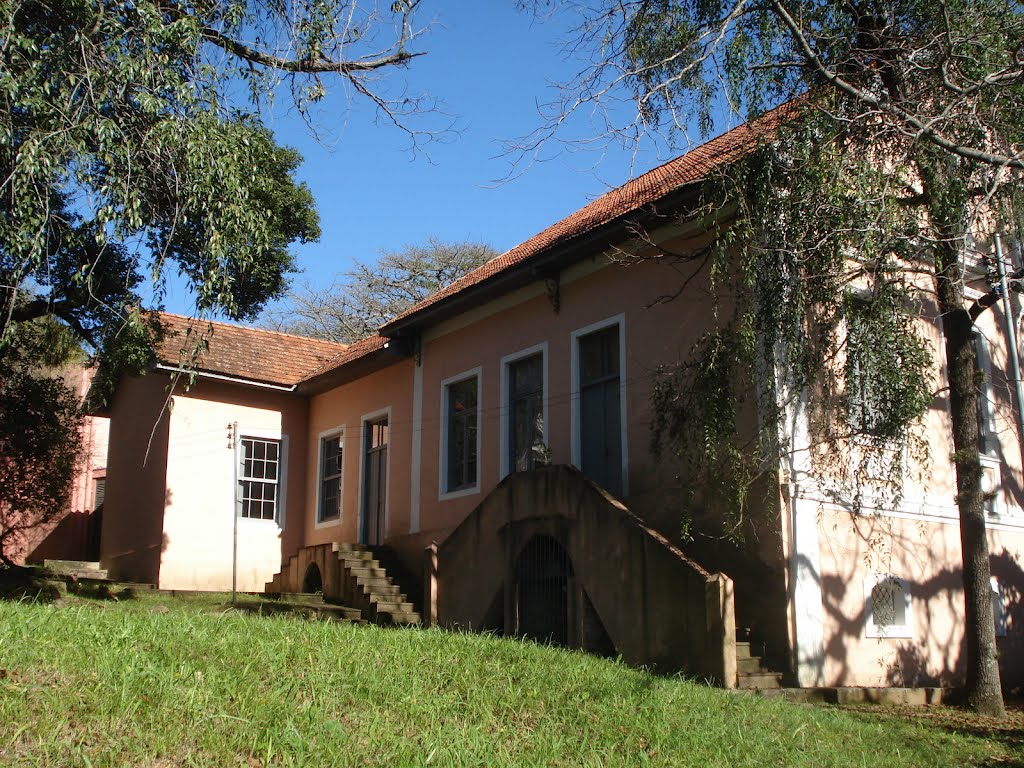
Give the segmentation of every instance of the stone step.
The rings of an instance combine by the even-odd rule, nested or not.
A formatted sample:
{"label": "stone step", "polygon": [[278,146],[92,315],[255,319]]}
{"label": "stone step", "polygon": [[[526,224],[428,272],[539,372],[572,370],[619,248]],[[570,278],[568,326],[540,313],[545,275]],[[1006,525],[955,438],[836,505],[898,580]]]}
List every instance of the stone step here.
{"label": "stone step", "polygon": [[378,613],[378,623],[386,625],[417,625],[421,623],[421,618],[419,614],[415,612],[392,612],[388,611]]}
{"label": "stone step", "polygon": [[50,559],[44,559],[44,567],[56,573],[64,573],[68,570],[79,571],[101,571],[100,563],[95,561],[64,560]]}
{"label": "stone step", "polygon": [[[399,592],[397,587],[392,587],[387,591],[376,589],[364,589],[362,595],[372,604],[393,604],[398,605],[411,604],[403,593]],[[413,610],[416,610],[414,605]]]}
{"label": "stone step", "polygon": [[358,609],[340,605],[321,603],[303,607],[309,607],[321,614],[350,621],[362,621],[362,612]]}
{"label": "stone step", "polygon": [[334,545],[335,551],[344,553],[351,552],[369,552],[369,546],[356,543],[338,543]]}
{"label": "stone step", "polygon": [[739,674],[749,674],[764,671],[770,671],[761,657],[747,657],[745,658],[737,658],[737,670]]}
{"label": "stone step", "polygon": [[93,570],[91,569],[81,570],[68,569],[59,573],[60,576],[67,578],[73,578],[82,583],[113,583],[106,570]]}
{"label": "stone step", "polygon": [[383,592],[394,591],[398,592],[398,587],[386,576],[356,576],[355,580],[358,585],[370,590]]}
{"label": "stone step", "polygon": [[323,595],[319,593],[283,592],[272,593],[265,596],[278,601],[292,604],[313,605],[324,605]]}
{"label": "stone step", "polygon": [[348,567],[348,572],[357,577],[379,577],[387,578],[388,576],[386,569],[379,567],[359,566],[357,567]]}
{"label": "stone step", "polygon": [[740,689],[756,689],[760,690],[769,689],[777,689],[782,687],[782,673],[762,671],[755,673],[740,673],[737,677],[737,684]]}
{"label": "stone step", "polygon": [[380,598],[374,595],[370,595],[369,598],[371,603],[377,612],[386,611],[393,613],[403,612],[406,613],[415,613],[415,608],[410,602],[400,601],[392,601],[385,598]]}
{"label": "stone step", "polygon": [[346,606],[329,604],[314,600],[303,602],[299,599],[302,596],[292,592],[291,599],[287,600],[272,599],[242,600],[236,605],[239,609],[251,612],[285,614],[293,614],[309,616],[314,615],[337,621],[353,623],[365,623],[360,610]]}
{"label": "stone step", "polygon": [[380,562],[372,557],[341,557],[340,560],[343,567],[348,568],[378,568],[381,566]]}
{"label": "stone step", "polygon": [[748,641],[738,641],[736,644],[736,653],[737,659],[756,658],[764,657],[764,647],[762,643],[752,643]]}

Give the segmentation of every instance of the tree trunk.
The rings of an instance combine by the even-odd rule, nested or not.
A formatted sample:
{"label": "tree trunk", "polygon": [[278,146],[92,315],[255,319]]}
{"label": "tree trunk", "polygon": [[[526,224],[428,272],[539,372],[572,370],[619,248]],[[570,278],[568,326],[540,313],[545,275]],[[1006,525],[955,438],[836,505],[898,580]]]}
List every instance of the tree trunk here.
{"label": "tree trunk", "polygon": [[[997,660],[990,578],[990,565],[983,498],[977,414],[976,357],[972,341],[973,323],[964,303],[962,275],[954,229],[936,220],[938,212],[932,211],[932,221],[939,233],[935,257],[936,286],[946,352],[961,539],[965,606],[966,696],[968,708],[983,714],[1001,717],[1005,715]],[[928,190],[927,174],[923,172]]]}

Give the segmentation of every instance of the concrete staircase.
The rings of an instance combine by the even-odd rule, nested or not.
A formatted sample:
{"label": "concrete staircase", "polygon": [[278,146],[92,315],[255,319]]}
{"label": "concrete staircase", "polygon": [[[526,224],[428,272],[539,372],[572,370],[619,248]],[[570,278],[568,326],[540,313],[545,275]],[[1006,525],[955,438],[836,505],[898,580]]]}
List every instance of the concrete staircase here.
{"label": "concrete staircase", "polygon": [[322,599],[325,603],[357,609],[362,619],[379,625],[418,625],[421,620],[420,615],[370,549],[364,545],[334,543],[301,548],[266,586],[265,591],[269,597],[302,592],[308,588],[306,581],[311,568],[315,565],[319,574]]}
{"label": "concrete staircase", "polygon": [[46,569],[56,575],[81,579],[88,579],[100,581],[108,580],[108,573],[105,569],[101,569],[99,562],[91,561],[63,560],[46,559],[43,564]]}
{"label": "concrete staircase", "polygon": [[341,544],[337,553],[339,560],[343,564],[344,575],[342,580],[345,603],[362,610],[367,619],[378,624],[403,625],[420,624],[421,617],[407,597],[394,582],[380,562],[367,547],[361,545]]}
{"label": "concrete staircase", "polygon": [[780,689],[783,683],[783,674],[772,670],[765,660],[765,652],[763,644],[745,640],[736,642],[737,672],[737,685],[738,689],[755,690]]}
{"label": "concrete staircase", "polygon": [[361,610],[345,606],[326,602],[321,593],[279,593],[270,598],[253,600],[247,597],[240,598],[236,605],[239,609],[254,613],[267,614],[283,613],[294,614],[311,618],[318,618],[343,623],[365,624]]}

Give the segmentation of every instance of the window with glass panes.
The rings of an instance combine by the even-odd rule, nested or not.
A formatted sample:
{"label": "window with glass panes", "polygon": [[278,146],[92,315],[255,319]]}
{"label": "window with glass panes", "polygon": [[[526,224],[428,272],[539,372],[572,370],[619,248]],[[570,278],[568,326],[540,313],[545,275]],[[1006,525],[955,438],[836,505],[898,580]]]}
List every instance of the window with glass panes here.
{"label": "window with glass panes", "polygon": [[543,463],[544,441],[544,425],[543,402],[544,393],[543,354],[536,354],[509,363],[507,369],[509,400],[508,419],[509,471],[527,471]]}
{"label": "window with glass panes", "polygon": [[580,468],[585,474],[614,495],[620,496],[622,491],[621,387],[620,364],[620,330],[618,324],[614,324],[580,337],[578,350],[579,370]]}
{"label": "window with glass panes", "polygon": [[321,439],[320,454],[321,478],[318,517],[319,522],[340,519],[341,510],[343,437],[340,433]]}
{"label": "window with glass panes", "polygon": [[474,376],[447,386],[447,466],[446,491],[450,492],[474,486],[477,481],[477,416],[478,378]]}
{"label": "window with glass panes", "polygon": [[240,438],[240,471],[239,482],[241,493],[241,517],[254,519],[277,520],[279,471],[280,461],[280,440],[246,437]]}

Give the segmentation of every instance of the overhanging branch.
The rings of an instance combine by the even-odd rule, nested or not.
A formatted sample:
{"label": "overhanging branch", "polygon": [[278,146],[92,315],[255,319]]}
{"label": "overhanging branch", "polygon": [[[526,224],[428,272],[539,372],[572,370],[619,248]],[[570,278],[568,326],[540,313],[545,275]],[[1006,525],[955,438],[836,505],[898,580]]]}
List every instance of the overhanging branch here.
{"label": "overhanging branch", "polygon": [[351,61],[306,58],[292,59],[269,54],[259,51],[232,38],[211,27],[204,27],[202,33],[205,40],[240,58],[257,65],[295,74],[317,74],[334,73],[348,76],[392,66],[403,66],[413,59],[426,54],[423,52],[410,52],[400,49],[389,55],[371,59],[359,59]]}

